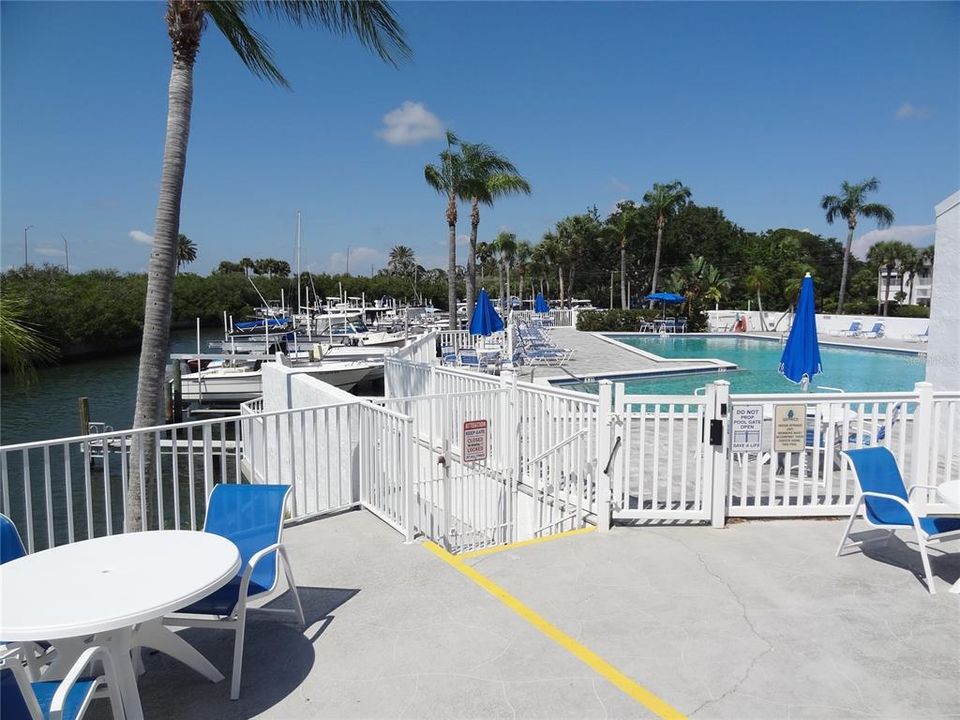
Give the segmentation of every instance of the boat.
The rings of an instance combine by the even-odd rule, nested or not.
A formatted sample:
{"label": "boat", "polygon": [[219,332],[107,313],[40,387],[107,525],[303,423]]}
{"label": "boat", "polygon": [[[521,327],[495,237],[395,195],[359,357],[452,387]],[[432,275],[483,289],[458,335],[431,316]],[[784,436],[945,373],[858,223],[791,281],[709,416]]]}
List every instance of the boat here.
{"label": "boat", "polygon": [[[181,376],[181,396],[183,400],[212,404],[233,404],[247,401],[262,395],[262,371],[260,362],[247,362],[242,364],[226,365],[205,370],[198,373],[189,373]],[[368,377],[375,367],[372,363],[356,360],[295,361],[281,354],[282,362],[294,372],[306,374],[349,392],[359,383]]]}

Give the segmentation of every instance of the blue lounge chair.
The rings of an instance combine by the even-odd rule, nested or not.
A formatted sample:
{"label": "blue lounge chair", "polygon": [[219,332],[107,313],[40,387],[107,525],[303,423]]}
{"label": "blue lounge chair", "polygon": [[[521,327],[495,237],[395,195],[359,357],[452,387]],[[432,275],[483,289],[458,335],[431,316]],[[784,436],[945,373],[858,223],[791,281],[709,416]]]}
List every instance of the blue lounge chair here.
{"label": "blue lounge chair", "polygon": [[917,489],[935,489],[930,486],[914,485],[907,491],[894,455],[886,447],[873,447],[846,451],[841,454],[850,461],[854,476],[861,490],[855,501],[853,509],[837,551],[839,557],[846,548],[861,545],[865,542],[848,542],[850,531],[862,504],[865,506],[864,519],[872,526],[889,531],[886,540],[898,529],[912,529],[915,533],[929,592],[936,594],[926,548],[928,543],[960,538],[960,517],[932,516],[919,517],[910,503],[910,494]]}
{"label": "blue lounge chair", "polygon": [[830,334],[834,336],[857,336],[860,332],[862,328],[862,321],[858,320],[851,321],[851,323],[849,328],[845,330],[831,331]]}
{"label": "blue lounge chair", "polygon": [[24,556],[27,554],[24,546],[15,525],[6,515],[0,514],[0,565]]}
{"label": "blue lounge chair", "polygon": [[[114,720],[121,720],[124,716],[111,657],[101,646],[86,648],[62,681],[47,681],[31,682],[23,665],[24,659],[19,648],[8,649],[0,655],[0,717],[4,720],[77,720],[82,717],[101,686],[106,685],[106,694],[109,698]],[[103,674],[98,676],[83,675],[83,672],[93,661],[103,665]]]}
{"label": "blue lounge chair", "polygon": [[861,331],[856,334],[857,337],[882,338],[885,333],[885,324],[882,322],[875,322],[871,329],[867,331]]}
{"label": "blue lounge chair", "polygon": [[[291,610],[257,610],[295,617],[304,626],[303,610],[282,537],[284,510],[292,488],[288,485],[247,485],[219,484],[211,491],[203,530],[224,537],[237,544],[241,558],[241,566],[237,575],[226,585],[204,598],[165,618],[164,623],[172,626],[228,629],[236,633],[230,696],[235,701],[239,696],[245,624],[249,601],[272,595],[277,589],[281,562],[295,607]],[[214,616],[218,619],[186,617],[192,615]]]}

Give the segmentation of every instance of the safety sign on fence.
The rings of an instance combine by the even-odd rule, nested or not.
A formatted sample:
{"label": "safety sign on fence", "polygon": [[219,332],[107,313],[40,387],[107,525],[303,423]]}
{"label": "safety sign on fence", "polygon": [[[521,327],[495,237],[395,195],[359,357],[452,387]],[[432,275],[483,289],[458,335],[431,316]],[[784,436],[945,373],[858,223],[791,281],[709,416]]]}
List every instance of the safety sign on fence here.
{"label": "safety sign on fence", "polygon": [[486,460],[488,453],[488,421],[484,419],[467,421],[463,422],[463,430],[461,448],[462,462],[473,462]]}
{"label": "safety sign on fence", "polygon": [[802,404],[776,405],[774,409],[774,452],[804,452],[806,435],[806,406]]}
{"label": "safety sign on fence", "polygon": [[760,453],[762,443],[763,413],[763,405],[735,405],[732,409],[731,425],[732,431],[731,445],[730,450],[734,452]]}

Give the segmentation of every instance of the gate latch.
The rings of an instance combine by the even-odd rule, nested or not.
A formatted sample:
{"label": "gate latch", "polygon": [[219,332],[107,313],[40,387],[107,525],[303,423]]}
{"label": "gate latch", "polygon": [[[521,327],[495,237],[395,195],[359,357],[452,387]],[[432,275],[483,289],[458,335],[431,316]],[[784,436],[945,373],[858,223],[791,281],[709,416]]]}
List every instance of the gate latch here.
{"label": "gate latch", "polygon": [[723,442],[723,424],[721,419],[710,419],[710,427],[709,444],[712,446],[722,446]]}

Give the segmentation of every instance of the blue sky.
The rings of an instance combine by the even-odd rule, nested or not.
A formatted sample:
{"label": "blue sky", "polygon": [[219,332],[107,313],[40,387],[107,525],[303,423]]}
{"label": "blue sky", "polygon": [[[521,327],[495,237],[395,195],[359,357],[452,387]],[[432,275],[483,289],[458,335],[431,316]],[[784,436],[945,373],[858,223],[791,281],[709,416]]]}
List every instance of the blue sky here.
{"label": "blue sky", "polygon": [[[860,224],[856,249],[884,236],[930,243],[933,206],[960,186],[960,3],[543,3],[402,3],[395,5],[414,51],[414,61],[395,71],[353,43],[322,32],[261,24],[293,89],[281,90],[251,76],[212,27],[206,32],[196,68],[194,106],[181,227],[200,247],[196,271],[206,272],[224,258],[293,256],[297,209],[303,211],[303,264],[316,271],[342,271],[350,247],[352,272],[369,273],[395,244],[411,245],[426,267],[445,265],[444,203],[424,183],[421,168],[441,151],[440,130],[448,126],[467,140],[487,142],[512,158],[534,186],[532,197],[505,200],[481,215],[481,240],[507,228],[534,242],[555,220],[594,204],[605,214],[622,198],[639,199],[653,181],[683,180],[699,204],[721,206],[732,220],[751,230],[788,226],[840,237],[846,228],[826,225],[817,202],[842,182],[877,175],[882,183],[876,198],[896,210],[897,225],[881,237],[869,221]],[[69,240],[71,268],[145,269],[159,182],[170,60],[162,3],[2,3],[0,262],[4,268],[23,263],[23,228],[29,224],[29,261],[63,263],[61,234]],[[468,212],[463,210],[460,233],[468,233]]]}

